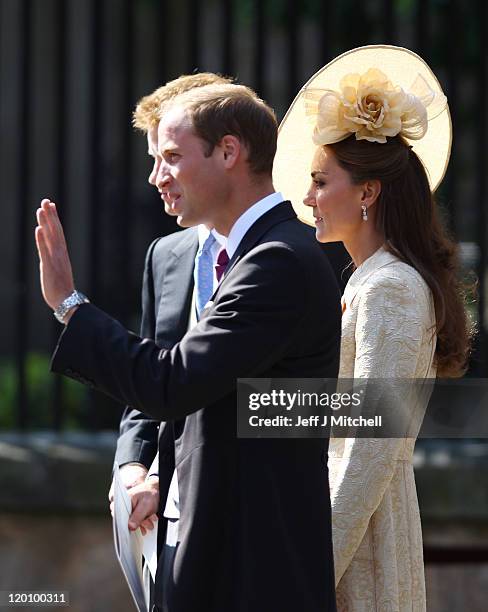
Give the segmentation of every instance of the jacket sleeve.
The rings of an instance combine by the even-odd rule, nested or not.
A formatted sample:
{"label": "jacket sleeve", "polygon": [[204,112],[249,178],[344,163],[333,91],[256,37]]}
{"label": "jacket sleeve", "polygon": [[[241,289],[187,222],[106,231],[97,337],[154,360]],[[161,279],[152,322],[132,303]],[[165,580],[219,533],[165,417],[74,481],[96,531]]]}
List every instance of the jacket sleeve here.
{"label": "jacket sleeve", "polygon": [[[126,406],[121,419],[115,457],[115,461],[120,465],[131,462],[141,463],[149,468],[158,450],[159,421],[148,417],[138,410],[134,409],[130,406]],[[140,333],[142,338],[155,338],[155,317],[153,265],[153,256],[155,247],[160,239],[155,239],[148,249],[145,260],[142,291],[142,315]]]}
{"label": "jacket sleeve", "polygon": [[[405,379],[414,377],[420,355],[423,335],[429,333],[430,305],[425,290],[401,278],[381,278],[370,283],[356,297],[359,301],[355,334],[356,354],[354,369],[354,378],[378,378]],[[364,536],[371,518],[378,507],[393,477],[399,452],[405,444],[406,438],[347,438],[342,459],[332,485],[331,490],[334,560],[337,586],[355,554]],[[394,380],[388,387],[390,397],[396,398]],[[410,404],[399,398],[402,404],[408,411]]]}
{"label": "jacket sleeve", "polygon": [[[117,322],[91,304],[82,305],[74,314],[62,335],[52,361],[52,369],[81,381],[128,404],[154,418],[163,421],[181,418],[215,402],[235,390],[237,377],[252,377],[269,368],[280,359],[301,329],[302,320],[306,317],[306,305],[311,298],[310,273],[294,251],[283,243],[268,243],[257,247],[242,259],[225,279],[208,314],[170,350],[160,350],[152,340],[141,338],[127,331]],[[331,309],[337,308],[337,294],[331,292]],[[336,337],[336,328],[330,331]]]}

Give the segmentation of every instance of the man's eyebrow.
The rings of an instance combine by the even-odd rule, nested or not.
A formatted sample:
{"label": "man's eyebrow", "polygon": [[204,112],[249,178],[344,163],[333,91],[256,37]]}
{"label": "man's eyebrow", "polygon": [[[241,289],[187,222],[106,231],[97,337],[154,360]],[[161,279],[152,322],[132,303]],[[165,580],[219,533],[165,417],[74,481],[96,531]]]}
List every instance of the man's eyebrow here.
{"label": "man's eyebrow", "polygon": [[166,155],[177,154],[179,154],[179,147],[175,145],[173,146],[169,146],[165,147],[161,152],[158,148],[157,152],[158,156],[163,157]]}

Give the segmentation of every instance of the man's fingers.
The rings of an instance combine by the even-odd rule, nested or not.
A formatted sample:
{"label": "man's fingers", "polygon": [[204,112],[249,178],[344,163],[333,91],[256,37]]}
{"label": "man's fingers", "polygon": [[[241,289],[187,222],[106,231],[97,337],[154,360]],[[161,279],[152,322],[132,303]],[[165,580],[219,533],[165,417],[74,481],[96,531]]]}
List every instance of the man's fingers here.
{"label": "man's fingers", "polygon": [[39,224],[46,229],[46,236],[49,240],[53,239],[56,231],[55,224],[52,215],[51,208],[49,200],[42,200],[40,210],[39,208],[37,212],[37,216]]}
{"label": "man's fingers", "polygon": [[143,503],[139,503],[135,505],[132,513],[129,518],[129,529],[136,530],[140,525],[147,515],[145,508]]}
{"label": "man's fingers", "polygon": [[54,203],[47,199],[43,199],[41,203],[41,207],[38,211],[38,220],[40,224],[48,229],[47,236],[46,236],[49,241],[53,241],[58,248],[61,248],[67,251],[66,242],[63,229],[57,212],[55,203]]}
{"label": "man's fingers", "polygon": [[38,226],[42,229],[45,234],[50,234],[51,230],[48,223],[47,218],[45,211],[41,208],[39,208],[36,212],[36,216],[38,224]]}
{"label": "man's fingers", "polygon": [[37,221],[39,226],[36,230],[37,234],[37,229],[41,230],[42,236],[44,243],[45,247],[44,255],[48,254],[52,257],[53,252],[54,232],[53,225],[49,222],[48,217],[44,209],[39,208],[36,213]]}
{"label": "man's fingers", "polygon": [[147,530],[149,530],[149,531],[153,529],[157,520],[157,516],[154,514],[147,518],[141,523],[141,527],[143,527]]}
{"label": "man's fingers", "polygon": [[57,212],[56,205],[53,203],[51,203],[50,208],[50,213],[53,224],[58,234],[60,239],[65,243],[65,239],[63,227],[60,220],[59,216]]}
{"label": "man's fingers", "polygon": [[65,237],[63,227],[59,218],[56,207],[55,203],[51,202],[48,207],[49,213],[49,217],[51,224],[52,222],[53,229],[58,239],[60,244],[67,250]]}
{"label": "man's fingers", "polygon": [[47,199],[41,201],[41,207],[37,211],[37,220],[42,232],[47,251],[51,256],[52,261],[55,268],[64,270],[68,267],[71,268],[66,241],[62,225],[57,214],[55,204]]}
{"label": "man's fingers", "polygon": [[44,264],[50,256],[50,252],[46,241],[44,229],[41,227],[37,227],[35,231],[35,235],[36,243],[40,259]]}
{"label": "man's fingers", "polygon": [[151,503],[153,500],[145,494],[137,497],[135,495],[132,499],[133,507],[133,511],[129,519],[129,528],[133,530],[137,529],[146,519],[154,513],[154,509]]}

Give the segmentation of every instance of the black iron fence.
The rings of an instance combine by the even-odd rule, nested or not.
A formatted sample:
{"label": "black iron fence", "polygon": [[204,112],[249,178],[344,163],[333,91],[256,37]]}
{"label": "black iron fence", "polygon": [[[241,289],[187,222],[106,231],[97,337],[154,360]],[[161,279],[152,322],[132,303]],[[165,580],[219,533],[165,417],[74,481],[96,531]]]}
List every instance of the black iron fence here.
{"label": "black iron fence", "polygon": [[337,54],[360,44],[395,43],[418,51],[433,67],[448,94],[454,125],[454,142],[451,166],[439,194],[454,236],[461,242],[465,269],[474,271],[480,284],[477,302],[471,306],[480,330],[469,374],[487,376],[486,346],[487,200],[487,93],[488,21],[486,0],[367,0],[303,0],[0,0],[0,166],[2,191],[0,257],[0,426],[20,428],[43,427],[58,429],[75,425],[91,428],[115,427],[119,412],[107,409],[107,400],[89,395],[46,373],[47,359],[60,330],[40,298],[37,275],[37,258],[33,242],[34,212],[43,195],[56,199],[66,229],[79,288],[132,329],[138,326],[139,292],[145,248],[153,237],[176,230],[174,222],[162,214],[160,199],[145,181],[149,169],[145,139],[131,130],[131,112],[137,100],[171,78],[200,69],[230,74],[255,88],[282,116],[301,84]]}

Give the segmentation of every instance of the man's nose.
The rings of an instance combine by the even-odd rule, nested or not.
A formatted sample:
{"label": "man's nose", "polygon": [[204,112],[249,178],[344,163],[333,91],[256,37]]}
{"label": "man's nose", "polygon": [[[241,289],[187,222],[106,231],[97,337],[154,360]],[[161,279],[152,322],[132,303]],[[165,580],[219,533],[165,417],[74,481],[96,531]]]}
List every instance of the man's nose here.
{"label": "man's nose", "polygon": [[305,196],[303,200],[303,204],[307,206],[315,206],[315,200],[312,194],[311,193],[311,189],[310,189]]}
{"label": "man's nose", "polygon": [[169,171],[169,169],[163,159],[159,164],[157,171],[156,178],[156,185],[158,190],[162,191],[169,182],[171,177]]}
{"label": "man's nose", "polygon": [[156,182],[159,168],[159,163],[157,159],[155,159],[154,162],[152,169],[149,175],[148,180],[149,184],[153,186],[156,186]]}

